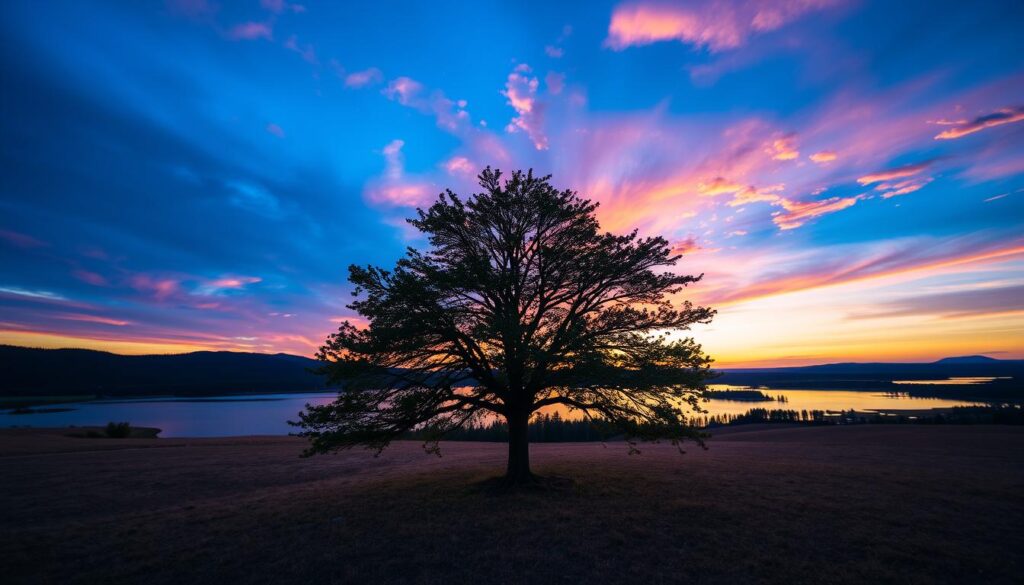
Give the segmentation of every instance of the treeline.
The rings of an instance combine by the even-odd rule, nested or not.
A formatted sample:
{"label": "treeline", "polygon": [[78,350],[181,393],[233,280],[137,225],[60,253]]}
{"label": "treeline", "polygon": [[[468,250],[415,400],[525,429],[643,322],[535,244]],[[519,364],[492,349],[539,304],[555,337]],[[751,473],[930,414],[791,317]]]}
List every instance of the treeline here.
{"label": "treeline", "polygon": [[956,407],[946,410],[915,414],[860,412],[854,410],[842,411],[769,409],[759,408],[750,409],[744,414],[702,416],[704,427],[710,427],[760,423],[841,424],[991,424],[1024,425],[1024,409],[1019,405],[1005,404],[1001,405]]}
{"label": "treeline", "polygon": [[[536,416],[530,421],[528,433],[531,442],[586,442],[607,440],[620,433],[610,422],[600,419],[589,420],[585,419],[564,419],[558,412]],[[446,433],[443,439],[449,441],[483,441],[506,442],[510,436],[506,422],[496,420],[489,423],[472,424]],[[430,428],[410,433],[410,439],[424,439],[431,435]]]}
{"label": "treeline", "polygon": [[771,396],[759,390],[753,389],[728,389],[724,390],[709,390],[704,394],[708,399],[747,402],[767,402],[771,401],[782,402],[788,402],[788,399],[783,395]]}
{"label": "treeline", "polygon": [[[1024,409],[1017,405],[954,407],[948,410],[916,415],[871,413],[854,411],[799,410],[753,408],[742,414],[705,415],[693,417],[692,423],[705,428],[762,423],[780,423],[814,425],[883,424],[987,424],[1024,425]],[[622,432],[609,422],[602,419],[564,419],[558,412],[536,416],[531,420],[528,433],[531,442],[581,442],[604,441],[623,436]],[[443,438],[447,441],[467,441],[506,442],[509,437],[507,423],[496,420],[492,422],[474,424],[448,432]],[[408,433],[405,438],[422,440],[432,436],[430,428]]]}

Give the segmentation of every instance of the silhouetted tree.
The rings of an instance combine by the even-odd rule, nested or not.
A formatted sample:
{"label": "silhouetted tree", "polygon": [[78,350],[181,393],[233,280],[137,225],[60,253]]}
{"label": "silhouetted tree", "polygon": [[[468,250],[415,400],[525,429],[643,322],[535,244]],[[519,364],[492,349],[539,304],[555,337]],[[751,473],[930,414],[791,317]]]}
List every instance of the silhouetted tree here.
{"label": "silhouetted tree", "polygon": [[307,455],[361,445],[381,449],[408,431],[430,429],[427,446],[434,451],[445,432],[497,415],[507,420],[509,443],[507,482],[531,481],[528,428],[531,412],[556,403],[608,421],[638,440],[668,439],[678,446],[686,437],[700,441],[703,435],[688,421],[686,408],[697,409],[711,361],[691,338],[668,339],[668,333],[711,320],[713,310],[670,300],[697,277],[654,271],[677,262],[665,238],[601,233],[595,213],[598,204],[552,187],[548,178],[518,171],[503,181],[501,172],[487,168],[478,177],[483,191],[465,201],[449,190],[409,223],[426,235],[432,248],[424,253],[411,247],[393,269],[352,266],[349,273],[357,299],[349,306],[369,322],[365,329],[345,321],[317,353],[331,382],[343,385],[336,402],[307,408],[297,423],[311,443]]}

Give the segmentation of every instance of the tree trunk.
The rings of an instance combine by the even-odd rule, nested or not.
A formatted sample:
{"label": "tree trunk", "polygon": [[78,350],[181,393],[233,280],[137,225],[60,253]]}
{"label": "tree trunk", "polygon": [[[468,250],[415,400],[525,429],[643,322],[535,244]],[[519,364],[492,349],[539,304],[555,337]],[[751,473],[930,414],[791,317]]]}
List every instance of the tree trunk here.
{"label": "tree trunk", "polygon": [[533,482],[534,477],[530,470],[529,455],[529,438],[528,434],[529,422],[529,413],[515,413],[507,416],[509,432],[509,453],[507,471],[505,479],[506,484],[514,485]]}

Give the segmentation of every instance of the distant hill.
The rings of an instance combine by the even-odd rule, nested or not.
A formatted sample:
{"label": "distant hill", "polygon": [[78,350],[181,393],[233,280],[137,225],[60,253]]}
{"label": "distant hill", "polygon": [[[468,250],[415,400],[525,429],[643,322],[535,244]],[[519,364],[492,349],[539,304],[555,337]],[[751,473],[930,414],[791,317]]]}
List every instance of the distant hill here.
{"label": "distant hill", "polygon": [[[1001,360],[983,356],[947,357],[931,363],[838,363],[796,367],[722,369],[720,377],[715,382],[725,384],[759,386],[781,389],[836,389],[898,391],[920,396],[940,396],[966,399],[1019,401],[1024,398],[1024,360]],[[970,385],[910,385],[893,383],[900,380],[926,380],[939,381],[958,377],[992,377],[997,379],[987,383]]]}
{"label": "distant hill", "polygon": [[935,362],[937,364],[974,364],[978,363],[987,364],[997,363],[1001,361],[997,359],[982,355],[973,355],[971,356],[967,356],[949,357],[941,359]]}
{"label": "distant hill", "polygon": [[30,396],[95,394],[109,396],[170,394],[187,395],[219,393],[311,391],[326,388],[322,377],[307,371],[318,366],[316,360],[287,354],[266,354],[206,351],[169,355],[121,355],[99,351],[79,349],[40,349],[0,345],[0,396]]}
{"label": "distant hill", "polygon": [[[93,394],[105,396],[204,395],[255,392],[296,392],[326,389],[324,378],[308,371],[319,366],[315,360],[294,355],[204,351],[183,354],[130,356],[83,349],[39,349],[0,345],[0,396],[40,396]],[[908,392],[919,396],[941,396],[987,400],[1024,400],[1024,360],[1000,360],[984,356],[960,356],[941,359],[930,363],[837,363],[798,367],[722,369],[716,383],[783,389],[840,389]],[[984,376],[1002,378],[986,384],[947,386],[893,384],[893,380],[936,380],[970,376]]]}

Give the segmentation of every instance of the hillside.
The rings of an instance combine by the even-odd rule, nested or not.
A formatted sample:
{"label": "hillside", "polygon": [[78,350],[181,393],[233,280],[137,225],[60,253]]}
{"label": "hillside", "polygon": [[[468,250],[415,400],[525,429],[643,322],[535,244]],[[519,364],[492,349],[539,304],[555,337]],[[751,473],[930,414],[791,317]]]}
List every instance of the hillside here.
{"label": "hillside", "polygon": [[[294,355],[204,351],[183,354],[130,356],[83,349],[39,349],[0,345],[0,396],[35,396],[95,394],[109,396],[167,394],[216,394],[246,392],[286,392],[319,390],[325,387],[323,378],[308,371],[318,366],[315,360]],[[898,391],[923,396],[969,397],[979,399],[1018,400],[1024,396],[1024,360],[999,360],[979,355],[943,359],[930,363],[839,363],[797,367],[743,369],[723,369],[717,383],[785,389],[844,389]],[[952,377],[993,377],[997,380],[976,385],[895,385],[892,380],[944,380]]]}
{"label": "hillside", "polygon": [[325,388],[322,377],[309,372],[318,365],[315,360],[287,354],[263,354],[232,352],[199,352],[169,355],[121,355],[100,351],[77,349],[39,349],[0,345],[0,396],[35,396],[85,394],[108,395],[193,394],[245,392],[269,392],[308,391]]}
{"label": "hillside", "polygon": [[[984,356],[947,357],[931,363],[836,363],[797,367],[734,369],[723,369],[716,382],[725,384],[759,386],[781,389],[850,389],[906,392],[917,396],[940,396],[995,400],[1020,400],[1024,394],[1024,360],[1000,360]],[[995,379],[989,382],[974,384],[941,384],[945,379],[967,377],[986,377]],[[936,382],[932,384],[911,385],[893,383],[902,380],[926,380]]]}

